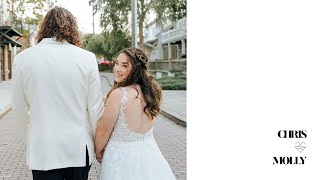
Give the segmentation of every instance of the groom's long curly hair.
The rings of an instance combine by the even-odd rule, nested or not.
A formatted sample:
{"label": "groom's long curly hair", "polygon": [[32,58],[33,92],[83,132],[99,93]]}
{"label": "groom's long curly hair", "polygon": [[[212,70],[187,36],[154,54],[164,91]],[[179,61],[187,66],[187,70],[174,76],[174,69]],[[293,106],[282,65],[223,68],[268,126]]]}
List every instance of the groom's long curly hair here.
{"label": "groom's long curly hair", "polygon": [[81,46],[81,37],[79,31],[78,32],[77,20],[67,9],[60,7],[57,6],[49,10],[44,19],[40,24],[39,27],[38,34],[36,38],[37,42],[39,42],[44,38],[54,38],[59,42],[67,41],[72,44],[79,47]]}
{"label": "groom's long curly hair", "polygon": [[118,83],[114,81],[114,85],[110,91],[107,95],[107,99],[111,92],[115,89],[119,87],[123,87],[135,84],[139,84],[146,104],[144,108],[144,112],[152,119],[158,115],[160,111],[160,103],[162,99],[162,92],[161,88],[154,79],[154,77],[148,73],[148,59],[145,53],[140,49],[133,47],[127,48],[122,50],[118,53],[118,57],[122,53],[126,54],[130,61],[132,65],[132,69],[127,79],[123,81]]}

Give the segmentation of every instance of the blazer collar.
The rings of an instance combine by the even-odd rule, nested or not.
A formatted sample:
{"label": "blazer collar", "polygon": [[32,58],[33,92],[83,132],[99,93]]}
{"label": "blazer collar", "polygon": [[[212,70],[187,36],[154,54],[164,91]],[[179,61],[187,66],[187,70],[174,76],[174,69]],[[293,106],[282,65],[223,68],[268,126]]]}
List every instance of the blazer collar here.
{"label": "blazer collar", "polygon": [[38,43],[41,44],[71,44],[65,40],[62,42],[55,41],[57,40],[54,38],[44,38]]}

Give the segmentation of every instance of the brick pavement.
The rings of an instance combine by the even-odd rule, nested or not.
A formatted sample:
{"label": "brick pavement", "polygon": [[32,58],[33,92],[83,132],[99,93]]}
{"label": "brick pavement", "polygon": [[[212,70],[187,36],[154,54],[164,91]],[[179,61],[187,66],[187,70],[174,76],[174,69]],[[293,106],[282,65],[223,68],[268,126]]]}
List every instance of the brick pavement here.
{"label": "brick pavement", "polygon": [[[0,180],[15,180],[20,179],[27,180],[31,180],[32,176],[31,172],[28,167],[25,163],[25,144],[15,135],[14,128],[14,115],[11,111],[0,120]],[[154,129],[154,136],[163,154],[166,158],[178,180],[186,180],[186,128],[176,124],[170,120],[160,115]],[[98,175],[99,169],[99,164],[96,160],[93,164],[89,173],[89,180],[96,180]]]}
{"label": "brick pavement", "polygon": [[154,133],[154,137],[163,155],[164,155],[173,171],[177,179],[178,180],[187,180],[186,161],[186,128],[181,126],[161,115],[159,115],[155,125]]}

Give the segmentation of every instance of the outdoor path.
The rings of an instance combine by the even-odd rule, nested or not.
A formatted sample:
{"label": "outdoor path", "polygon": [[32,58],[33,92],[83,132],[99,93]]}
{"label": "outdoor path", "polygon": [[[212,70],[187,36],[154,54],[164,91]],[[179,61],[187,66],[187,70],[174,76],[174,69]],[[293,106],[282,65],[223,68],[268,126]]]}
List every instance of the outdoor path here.
{"label": "outdoor path", "polygon": [[[11,98],[12,84],[12,80],[8,80],[10,81],[1,81],[0,86],[0,119],[2,115],[2,114],[6,113],[9,110],[8,108],[11,102]],[[8,110],[6,110],[7,108]],[[2,112],[4,113],[1,113]]]}
{"label": "outdoor path", "polygon": [[[1,113],[6,107],[10,106],[12,81],[1,82],[0,85],[0,180],[18,180],[16,179],[32,180],[32,174],[25,162],[25,149],[26,151],[25,143],[20,138],[16,136],[14,127],[15,119],[14,114],[10,111],[7,113],[3,113],[1,118]],[[163,155],[164,155],[172,169],[177,179],[178,180],[186,180],[186,128],[165,117],[166,116],[159,115],[154,129],[154,136]],[[90,175],[89,179],[96,180],[98,176],[99,168],[99,164],[96,160],[92,166],[89,175]],[[107,82],[107,79],[101,74],[102,92],[105,95],[111,88]],[[166,106],[169,107],[170,103]]]}
{"label": "outdoor path", "polygon": [[[15,117],[13,113],[9,111],[4,117],[0,119],[0,180],[15,180],[19,179],[28,180],[32,180],[32,176],[31,172],[25,162],[25,149],[26,151],[25,143],[15,134],[14,125],[15,121]],[[178,180],[186,180],[186,128],[176,124],[172,121],[160,115],[157,120],[154,130],[154,136],[163,155],[164,155],[172,169],[177,179]],[[99,168],[99,164],[96,160],[93,164],[89,173],[89,180],[96,180],[98,176]]]}

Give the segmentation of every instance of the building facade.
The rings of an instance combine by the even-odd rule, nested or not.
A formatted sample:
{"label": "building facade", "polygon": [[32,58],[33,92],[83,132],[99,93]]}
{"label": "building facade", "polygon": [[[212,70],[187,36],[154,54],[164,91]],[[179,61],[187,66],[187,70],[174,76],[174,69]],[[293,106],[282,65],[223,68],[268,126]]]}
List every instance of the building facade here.
{"label": "building facade", "polygon": [[186,33],[187,35],[186,16],[176,22],[167,21],[162,28],[157,26],[155,22],[152,22],[148,24],[145,30],[144,46],[146,47],[146,51],[150,62],[150,67],[151,69],[171,71],[176,69],[185,70],[186,66],[187,42],[187,38]]}
{"label": "building facade", "polygon": [[5,81],[11,79],[12,73],[12,65],[13,59],[17,52],[17,48],[21,47],[21,43],[17,41],[21,36],[22,38],[21,29],[22,26],[21,21],[16,20],[16,19],[13,12],[13,0],[0,0],[0,82]]}

